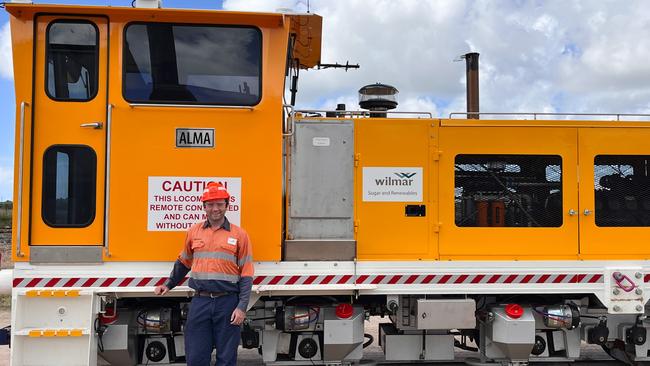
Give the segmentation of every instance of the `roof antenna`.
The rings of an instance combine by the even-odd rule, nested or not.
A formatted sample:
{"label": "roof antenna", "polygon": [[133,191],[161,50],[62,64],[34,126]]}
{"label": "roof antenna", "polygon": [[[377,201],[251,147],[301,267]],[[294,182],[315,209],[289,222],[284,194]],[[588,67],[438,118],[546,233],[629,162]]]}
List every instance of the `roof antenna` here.
{"label": "roof antenna", "polygon": [[310,13],[310,0],[307,0],[307,13]]}

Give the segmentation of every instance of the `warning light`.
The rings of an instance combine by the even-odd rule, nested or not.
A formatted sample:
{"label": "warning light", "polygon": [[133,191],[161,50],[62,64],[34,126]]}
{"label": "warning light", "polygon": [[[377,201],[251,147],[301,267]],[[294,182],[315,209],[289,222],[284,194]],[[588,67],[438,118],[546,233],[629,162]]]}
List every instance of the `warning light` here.
{"label": "warning light", "polygon": [[516,304],[507,304],[505,307],[505,312],[507,316],[513,319],[517,319],[521,317],[523,314],[524,310],[520,305]]}
{"label": "warning light", "polygon": [[335,312],[337,317],[342,319],[346,319],[350,318],[353,314],[353,308],[351,304],[345,303],[341,303],[336,307]]}

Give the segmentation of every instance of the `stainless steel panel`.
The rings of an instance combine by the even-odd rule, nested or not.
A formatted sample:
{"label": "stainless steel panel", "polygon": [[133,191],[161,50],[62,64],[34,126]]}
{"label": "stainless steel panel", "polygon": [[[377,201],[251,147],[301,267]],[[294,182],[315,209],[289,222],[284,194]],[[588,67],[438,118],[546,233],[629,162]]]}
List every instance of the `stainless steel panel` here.
{"label": "stainless steel panel", "polygon": [[390,324],[384,323],[385,324],[380,324],[379,335],[381,346],[384,352],[386,362],[387,361],[401,361],[420,360],[420,356],[422,355],[422,334],[399,334],[395,328]]}
{"label": "stainless steel panel", "polygon": [[362,307],[354,307],[354,313],[349,319],[341,319],[336,316],[335,308],[323,308],[324,323],[323,344],[324,350],[323,354],[326,361],[348,360],[358,360],[362,358],[364,337],[364,311]]}
{"label": "stainless steel panel", "polygon": [[425,341],[424,360],[454,360],[454,335],[431,335],[429,334],[425,336]]}
{"label": "stainless steel panel", "polygon": [[473,329],[476,325],[475,313],[476,307],[474,299],[417,299],[417,315],[416,319],[417,325],[417,329],[438,329],[442,330],[455,329]]}
{"label": "stainless steel panel", "polygon": [[505,359],[514,361],[525,360],[529,360],[530,352],[535,342],[535,320],[530,307],[524,307],[524,313],[520,318],[514,319],[506,315],[504,309],[500,307],[496,307],[491,309],[495,319],[486,326],[486,335],[485,350],[487,357],[495,359]]}
{"label": "stainless steel panel", "polygon": [[30,251],[30,263],[99,263],[103,261],[102,256],[102,246],[31,246]]}
{"label": "stainless steel panel", "polygon": [[284,259],[290,261],[319,261],[342,260],[353,260],[356,256],[356,241],[352,240],[287,240],[285,243],[285,255]]}
{"label": "stainless steel panel", "polygon": [[295,122],[295,132],[292,142],[289,189],[288,231],[290,239],[353,239],[353,194],[354,148],[353,124],[351,120],[329,121],[316,121],[303,120]]}
{"label": "stainless steel panel", "polygon": [[132,331],[130,333],[128,324],[112,324],[109,328],[108,326],[102,338],[103,352],[99,352],[99,355],[112,365],[134,365],[137,361],[137,357],[136,353],[137,347],[135,336]]}
{"label": "stainless steel panel", "polygon": [[353,233],[353,223],[352,218],[345,218],[341,219],[335,218],[327,218],[323,217],[319,218],[311,218],[291,217],[289,223],[289,231],[291,239],[352,239],[353,236],[346,233]]}

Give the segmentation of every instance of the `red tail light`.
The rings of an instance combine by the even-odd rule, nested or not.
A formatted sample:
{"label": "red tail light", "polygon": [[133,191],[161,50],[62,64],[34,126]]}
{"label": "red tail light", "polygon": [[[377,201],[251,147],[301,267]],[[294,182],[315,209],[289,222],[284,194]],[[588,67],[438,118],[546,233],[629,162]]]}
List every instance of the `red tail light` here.
{"label": "red tail light", "polygon": [[520,305],[516,304],[507,304],[505,307],[505,312],[507,316],[513,319],[517,319],[521,317],[523,315],[524,311],[524,310]]}

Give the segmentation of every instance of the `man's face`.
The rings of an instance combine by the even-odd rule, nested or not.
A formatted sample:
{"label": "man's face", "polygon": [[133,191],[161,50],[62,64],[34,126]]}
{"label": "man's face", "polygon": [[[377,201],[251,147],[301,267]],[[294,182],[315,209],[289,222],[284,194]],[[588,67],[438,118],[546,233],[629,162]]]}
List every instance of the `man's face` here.
{"label": "man's face", "polygon": [[204,209],[209,220],[212,221],[217,221],[222,220],[227,210],[227,201],[221,199],[219,200],[215,200],[209,201],[204,203]]}

